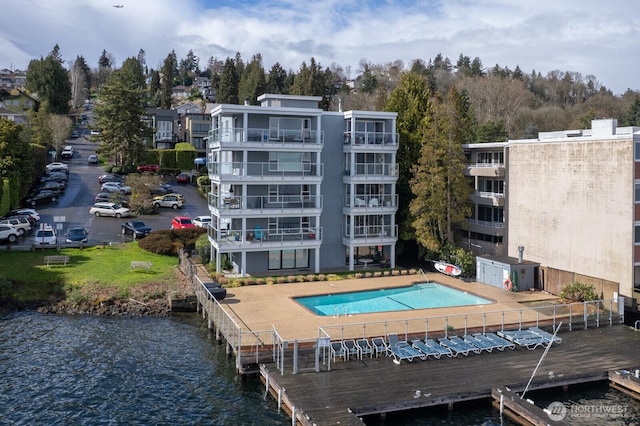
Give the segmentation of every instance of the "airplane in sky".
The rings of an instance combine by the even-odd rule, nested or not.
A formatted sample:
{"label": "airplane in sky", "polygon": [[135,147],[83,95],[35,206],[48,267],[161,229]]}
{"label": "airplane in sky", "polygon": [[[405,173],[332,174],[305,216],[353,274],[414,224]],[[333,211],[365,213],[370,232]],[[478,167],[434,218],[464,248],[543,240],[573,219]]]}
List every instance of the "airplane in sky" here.
{"label": "airplane in sky", "polygon": [[123,8],[123,5],[113,5],[114,8]]}

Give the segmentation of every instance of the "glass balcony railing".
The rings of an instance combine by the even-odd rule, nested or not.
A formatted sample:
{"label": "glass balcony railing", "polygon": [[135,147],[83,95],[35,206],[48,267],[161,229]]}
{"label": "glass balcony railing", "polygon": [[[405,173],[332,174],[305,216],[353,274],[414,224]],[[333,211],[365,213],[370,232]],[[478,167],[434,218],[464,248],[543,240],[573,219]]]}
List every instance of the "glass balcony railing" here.
{"label": "glass balcony railing", "polygon": [[397,207],[398,203],[398,195],[382,194],[377,194],[375,195],[356,195],[352,198],[346,195],[343,206],[353,208],[366,208],[389,207]]}
{"label": "glass balcony railing", "polygon": [[391,177],[397,177],[398,173],[398,169],[397,164],[373,163],[356,163],[354,170],[346,169],[344,175],[354,177],[380,176]]}
{"label": "glass balcony railing", "polygon": [[251,247],[262,244],[271,246],[288,243],[299,243],[310,242],[317,243],[322,240],[322,227],[289,228],[269,230],[260,228],[218,230],[212,227],[208,228],[208,234],[210,238],[216,241],[222,246],[226,245],[235,246],[246,244]]}
{"label": "glass balcony railing", "polygon": [[305,144],[322,145],[324,142],[324,132],[313,130],[297,130],[275,129],[250,128],[246,130],[242,128],[233,128],[231,129],[214,129],[209,131],[208,136],[208,141],[210,145],[217,146],[227,143],[252,143],[283,145],[290,144]]}
{"label": "glass balcony railing", "polygon": [[394,146],[398,145],[399,135],[398,133],[382,132],[344,132],[344,145],[354,145],[358,146],[365,145]]}
{"label": "glass balcony railing", "polygon": [[226,196],[220,197],[219,195],[210,193],[208,196],[209,205],[219,210],[236,209],[256,210],[268,212],[273,212],[285,210],[314,209],[321,209],[323,200],[322,195],[312,195],[270,196],[266,195],[252,196]]}
{"label": "glass balcony railing", "polygon": [[350,239],[354,239],[377,240],[385,238],[397,238],[397,225],[366,225],[364,226],[353,226],[353,235],[350,234],[350,227],[345,227],[343,236]]}
{"label": "glass balcony railing", "polygon": [[236,176],[270,178],[281,177],[323,177],[323,164],[319,164],[306,162],[288,163],[278,162],[251,162],[247,163],[239,162],[227,162],[223,163],[209,163],[207,164],[209,174],[215,176]]}

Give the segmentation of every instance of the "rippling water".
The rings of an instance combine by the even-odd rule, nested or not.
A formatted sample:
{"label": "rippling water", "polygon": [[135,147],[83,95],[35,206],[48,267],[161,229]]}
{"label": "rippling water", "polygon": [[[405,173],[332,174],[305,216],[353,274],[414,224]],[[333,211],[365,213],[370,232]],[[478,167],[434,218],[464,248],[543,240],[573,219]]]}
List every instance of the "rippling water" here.
{"label": "rippling water", "polygon": [[223,346],[216,344],[198,317],[170,318],[142,318],[124,319],[84,316],[72,317],[44,315],[33,312],[21,312],[0,317],[0,424],[49,425],[101,424],[120,425],[216,424],[243,425],[290,425],[287,415],[277,413],[275,403],[271,398],[263,399],[263,389],[258,380],[242,381],[235,373],[233,362],[225,356]]}
{"label": "rippling water", "polygon": [[[275,401],[270,397],[263,399],[264,389],[258,379],[242,380],[235,372],[233,360],[227,357],[223,345],[218,345],[200,317],[194,315],[168,318],[120,318],[46,315],[35,312],[20,312],[0,316],[0,425],[291,425],[289,416],[278,413]],[[540,407],[557,400],[578,406],[619,405],[626,410],[624,417],[612,418],[593,417],[568,419],[570,424],[640,424],[640,404],[605,385],[584,387],[567,394],[557,392],[531,393]],[[399,415],[389,415],[384,424],[388,426],[465,425],[511,425],[506,421],[501,421],[488,402],[469,404],[457,404],[452,411],[440,408]],[[378,419],[367,419],[373,426]]]}

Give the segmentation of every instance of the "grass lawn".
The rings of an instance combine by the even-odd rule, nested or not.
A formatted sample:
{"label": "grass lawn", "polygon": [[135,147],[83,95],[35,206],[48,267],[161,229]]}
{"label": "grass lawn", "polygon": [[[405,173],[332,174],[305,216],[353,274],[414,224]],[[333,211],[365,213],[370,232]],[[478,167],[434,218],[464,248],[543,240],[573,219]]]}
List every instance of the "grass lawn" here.
{"label": "grass lawn", "polygon": [[[98,246],[81,249],[64,249],[59,252],[53,249],[37,249],[32,252],[0,251],[0,282],[8,280],[15,283],[9,291],[16,300],[24,302],[36,300],[46,300],[54,296],[62,296],[88,300],[112,297],[112,296],[129,297],[143,293],[164,293],[172,290],[176,280],[175,272],[178,261],[176,256],[157,255],[140,249],[136,242],[110,246]],[[71,260],[66,266],[59,264],[47,266],[43,263],[45,255],[69,254]],[[147,261],[153,264],[151,270],[130,269],[130,261]]]}

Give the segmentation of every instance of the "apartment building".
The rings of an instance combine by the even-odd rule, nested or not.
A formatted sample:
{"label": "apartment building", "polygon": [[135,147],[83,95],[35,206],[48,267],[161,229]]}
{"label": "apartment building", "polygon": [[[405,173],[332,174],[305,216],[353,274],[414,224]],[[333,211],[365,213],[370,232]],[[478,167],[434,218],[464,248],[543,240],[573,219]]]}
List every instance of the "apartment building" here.
{"label": "apartment building", "polygon": [[396,131],[396,113],[359,111],[329,112],[317,108],[321,97],[266,94],[258,98],[260,105],[217,104],[211,111],[211,130],[207,141],[208,170],[211,183],[209,206],[213,221],[208,233],[212,248],[212,260],[220,271],[225,264],[231,264],[235,273],[243,275],[256,275],[364,269],[377,264],[395,266],[397,194],[396,196],[398,137]]}
{"label": "apartment building", "polygon": [[538,139],[512,140],[502,143],[465,145],[465,150],[470,161],[468,172],[475,189],[472,198],[475,216],[469,220],[468,243],[477,254],[519,257],[518,247],[523,247],[525,260],[540,263],[539,277],[545,289],[557,295],[564,285],[577,281],[594,285],[600,296],[607,298],[624,296],[627,307],[635,307],[640,298],[640,127],[618,127],[616,119],[592,120],[591,129],[539,133]]}

